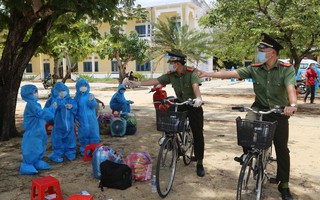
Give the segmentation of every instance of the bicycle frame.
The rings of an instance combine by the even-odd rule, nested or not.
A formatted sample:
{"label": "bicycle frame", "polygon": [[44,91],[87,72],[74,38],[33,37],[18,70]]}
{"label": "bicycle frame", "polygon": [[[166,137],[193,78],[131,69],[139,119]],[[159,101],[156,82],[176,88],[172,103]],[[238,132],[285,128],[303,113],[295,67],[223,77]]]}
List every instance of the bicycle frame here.
{"label": "bicycle frame", "polygon": [[[273,160],[271,156],[272,150],[271,145],[270,147],[264,148],[253,148],[248,150],[247,154],[245,154],[245,159],[243,163],[240,171],[237,189],[237,200],[244,199],[253,199],[260,200],[262,195],[262,185],[266,179],[271,180],[267,170],[267,165]],[[282,108],[278,107],[265,112],[263,111],[256,111],[251,108],[239,107],[233,107],[232,110],[238,110],[242,111],[249,110],[259,115],[259,122],[263,122],[263,115],[273,113],[282,113]],[[273,127],[277,124],[271,122]],[[238,124],[238,118],[237,120],[237,126]],[[253,135],[255,138],[255,132]]]}
{"label": "bicycle frame", "polygon": [[[156,172],[156,179],[157,191],[160,197],[164,198],[168,195],[171,189],[173,182],[175,176],[176,164],[180,156],[183,156],[184,164],[188,166],[191,162],[191,157],[193,153],[193,136],[190,130],[188,116],[184,116],[186,117],[183,123],[183,127],[177,131],[165,131],[159,141],[160,148],[157,161]],[[163,100],[159,101],[159,103],[163,104],[168,102],[175,106],[173,111],[161,111],[162,112],[170,112],[177,113],[179,105],[189,104],[193,100],[189,100],[181,103],[174,103],[170,97]],[[157,110],[157,116],[161,112]],[[161,131],[162,126],[159,126],[161,130],[159,130],[157,125],[158,130]]]}

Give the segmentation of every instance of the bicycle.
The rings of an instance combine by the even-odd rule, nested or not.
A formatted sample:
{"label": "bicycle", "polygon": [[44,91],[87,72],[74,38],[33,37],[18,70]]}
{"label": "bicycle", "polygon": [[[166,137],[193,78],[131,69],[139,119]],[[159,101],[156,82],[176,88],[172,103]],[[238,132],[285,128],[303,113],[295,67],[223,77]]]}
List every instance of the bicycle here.
{"label": "bicycle", "polygon": [[247,153],[243,155],[243,160],[242,165],[239,176],[237,188],[237,200],[244,199],[253,199],[260,200],[262,195],[262,186],[264,182],[268,179],[272,183],[278,183],[275,179],[268,174],[267,168],[268,164],[275,160],[272,156],[272,147],[271,149],[274,133],[278,122],[263,121],[263,115],[273,113],[282,113],[283,109],[277,106],[269,111],[256,111],[249,107],[239,106],[241,107],[232,107],[232,110],[238,110],[242,112],[247,111],[251,111],[259,115],[259,120],[254,120],[242,119],[239,117],[236,118],[237,130],[237,138],[239,147],[240,146],[252,148]]}
{"label": "bicycle", "polygon": [[168,97],[156,102],[163,104],[169,103],[174,107],[174,111],[157,109],[156,108],[157,128],[158,131],[163,131],[163,136],[159,140],[160,148],[157,161],[156,172],[156,183],[157,191],[160,197],[165,198],[169,193],[172,187],[175,175],[177,162],[180,156],[182,156],[185,165],[189,165],[192,160],[192,156],[194,152],[194,148],[193,135],[189,123],[189,119],[187,116],[187,112],[178,112],[178,106],[185,105],[192,105],[193,101],[192,99],[179,103],[173,101],[173,97]]}

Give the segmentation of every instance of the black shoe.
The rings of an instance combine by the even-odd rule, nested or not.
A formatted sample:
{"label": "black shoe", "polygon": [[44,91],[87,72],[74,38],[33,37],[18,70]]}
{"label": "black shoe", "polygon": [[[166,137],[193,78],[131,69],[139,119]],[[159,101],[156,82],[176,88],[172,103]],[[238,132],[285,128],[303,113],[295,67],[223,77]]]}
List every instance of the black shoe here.
{"label": "black shoe", "polygon": [[278,190],[281,194],[282,198],[282,200],[293,200],[293,198],[290,192],[290,189],[288,188],[281,188],[280,183],[278,186]]}
{"label": "black shoe", "polygon": [[203,177],[205,175],[205,171],[203,165],[201,165],[197,164],[197,174],[199,177]]}

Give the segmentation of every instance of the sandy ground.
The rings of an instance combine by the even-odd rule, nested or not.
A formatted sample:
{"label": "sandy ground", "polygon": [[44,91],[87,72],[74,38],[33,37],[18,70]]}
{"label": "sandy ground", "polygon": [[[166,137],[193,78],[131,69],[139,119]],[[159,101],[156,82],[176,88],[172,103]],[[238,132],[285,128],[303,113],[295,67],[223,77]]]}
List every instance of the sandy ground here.
{"label": "sandy ground", "polygon": [[[173,187],[166,199],[170,200],[183,199],[187,200],[196,199],[235,199],[237,182],[240,169],[240,165],[233,160],[234,156],[240,155],[242,149],[237,144],[235,125],[235,118],[245,114],[231,111],[231,105],[244,105],[249,106],[253,100],[252,83],[244,82],[231,82],[227,80],[214,80],[216,81],[205,82],[201,88],[203,98],[205,102],[204,107],[205,124],[204,128],[205,142],[205,154],[204,165],[207,173],[204,178],[197,177],[194,163],[186,167],[180,159]],[[1,179],[0,186],[0,200],[30,199],[31,183],[33,179],[49,175],[56,177],[60,182],[63,198],[66,199],[72,194],[80,193],[84,189],[94,196],[94,199],[106,199],[110,198],[114,200],[129,199],[143,199],[148,200],[161,199],[157,193],[151,193],[151,182],[135,182],[132,187],[125,190],[106,189],[102,193],[98,187],[99,181],[93,177],[91,173],[92,167],[90,162],[83,162],[79,154],[74,162],[66,161],[60,164],[52,163],[45,158],[52,166],[52,170],[42,171],[35,176],[19,175],[19,167],[22,159],[20,147],[22,138],[14,138],[5,142],[0,142],[0,175]],[[320,125],[319,121],[320,107],[320,100],[319,96],[315,99],[316,104],[306,104],[302,102],[302,96],[299,96],[299,112],[290,119],[290,135],[289,144],[291,159],[291,178],[290,185],[292,193],[295,199],[307,200],[320,198],[320,161],[318,156],[320,137]],[[126,98],[134,101],[132,108],[137,117],[138,129],[135,135],[118,138],[107,135],[101,135],[101,141],[122,153],[126,157],[130,152],[147,151],[153,158],[153,174],[155,174],[155,165],[159,148],[157,141],[163,133],[156,131],[155,118],[155,112],[152,102],[152,94],[148,93],[149,87],[132,90],[125,92]],[[108,103],[117,85],[102,83],[91,83],[91,92],[108,106],[102,112],[109,112]],[[275,185],[267,183],[264,186],[263,199],[281,199]],[[25,104],[19,96],[17,110],[17,126],[21,126],[22,117]],[[41,96],[45,96],[50,90],[44,90],[41,83],[34,83],[39,87]],[[75,83],[68,83],[71,93],[75,93]],[[46,156],[50,154],[52,150],[49,137]],[[174,94],[171,86],[166,87],[169,96]],[[273,163],[270,169],[274,174],[277,163]],[[40,103],[44,105],[46,99],[41,99]]]}

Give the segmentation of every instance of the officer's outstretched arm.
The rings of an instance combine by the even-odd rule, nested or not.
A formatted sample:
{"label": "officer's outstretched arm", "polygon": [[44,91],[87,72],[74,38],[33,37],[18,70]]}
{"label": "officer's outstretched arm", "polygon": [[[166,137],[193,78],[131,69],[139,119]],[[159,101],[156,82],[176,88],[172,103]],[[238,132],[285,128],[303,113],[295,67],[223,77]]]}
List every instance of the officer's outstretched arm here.
{"label": "officer's outstretched arm", "polygon": [[198,71],[198,75],[200,78],[205,77],[219,78],[223,79],[236,78],[240,78],[240,77],[236,70],[230,71],[211,72],[206,72],[199,70]]}

